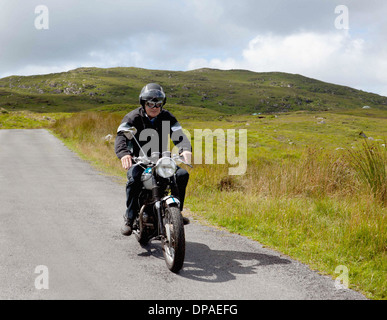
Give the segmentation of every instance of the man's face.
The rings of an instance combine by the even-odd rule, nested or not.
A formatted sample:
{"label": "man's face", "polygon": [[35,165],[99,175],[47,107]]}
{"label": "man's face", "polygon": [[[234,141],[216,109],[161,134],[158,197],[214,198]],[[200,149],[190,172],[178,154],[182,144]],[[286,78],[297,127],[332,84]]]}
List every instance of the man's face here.
{"label": "man's face", "polygon": [[146,103],[145,106],[145,110],[149,118],[153,119],[154,118],[158,116],[161,112],[161,110],[162,104],[159,104],[159,107],[156,107],[152,108],[148,105],[155,105],[151,103]]}

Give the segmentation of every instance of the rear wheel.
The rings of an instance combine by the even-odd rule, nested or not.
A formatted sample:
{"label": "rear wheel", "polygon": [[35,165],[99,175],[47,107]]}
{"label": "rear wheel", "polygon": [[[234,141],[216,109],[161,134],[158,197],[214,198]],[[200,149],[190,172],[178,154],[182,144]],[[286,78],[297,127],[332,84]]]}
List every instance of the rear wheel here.
{"label": "rear wheel", "polygon": [[170,271],[177,273],[182,269],[184,263],[185,253],[185,236],[183,220],[180,209],[176,207],[172,207],[168,206],[165,210],[164,225],[166,233],[166,238],[162,241],[163,251],[164,257],[167,265]]}

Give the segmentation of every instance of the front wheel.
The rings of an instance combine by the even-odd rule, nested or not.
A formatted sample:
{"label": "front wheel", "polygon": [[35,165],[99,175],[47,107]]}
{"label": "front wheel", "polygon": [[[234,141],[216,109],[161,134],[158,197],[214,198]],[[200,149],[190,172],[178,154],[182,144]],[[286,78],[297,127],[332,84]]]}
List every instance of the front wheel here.
{"label": "front wheel", "polygon": [[181,213],[179,208],[167,206],[165,210],[165,215],[164,222],[165,232],[166,236],[162,243],[163,249],[163,254],[167,265],[170,271],[177,273],[182,269],[184,263],[185,253],[185,236],[183,220]]}

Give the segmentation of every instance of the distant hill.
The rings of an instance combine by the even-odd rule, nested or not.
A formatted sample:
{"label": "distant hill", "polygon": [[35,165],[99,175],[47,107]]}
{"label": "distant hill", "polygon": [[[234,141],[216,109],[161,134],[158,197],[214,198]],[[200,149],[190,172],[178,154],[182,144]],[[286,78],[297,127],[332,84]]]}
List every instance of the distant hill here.
{"label": "distant hill", "polygon": [[277,112],[283,112],[299,110],[322,110],[357,109],[367,106],[378,109],[387,110],[387,97],[365,92],[348,87],[331,84],[299,75],[275,72],[265,73],[259,73],[243,70],[234,70],[224,71],[212,69],[201,69],[185,72],[150,70],[135,68],[111,68],[107,69],[93,68],[80,68],[67,72],[46,75],[26,76],[13,76],[0,79],[0,106],[8,110],[28,110],[42,112],[72,112],[113,106],[117,108],[138,104],[138,96],[141,89],[146,83],[153,82],[160,83],[165,89],[169,104],[190,106],[208,109],[228,114],[239,114]]}

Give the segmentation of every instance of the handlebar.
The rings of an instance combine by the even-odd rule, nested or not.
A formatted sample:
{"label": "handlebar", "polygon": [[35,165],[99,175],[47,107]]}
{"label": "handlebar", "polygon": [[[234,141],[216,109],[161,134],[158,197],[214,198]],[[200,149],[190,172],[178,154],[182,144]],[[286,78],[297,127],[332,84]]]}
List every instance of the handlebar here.
{"label": "handlebar", "polygon": [[148,158],[144,157],[132,157],[132,160],[138,165],[143,164],[147,165],[151,163],[152,163]]}
{"label": "handlebar", "polygon": [[179,155],[173,155],[172,158],[173,160],[177,160],[186,165],[192,168],[194,167],[190,164],[185,162],[181,156]]}
{"label": "handlebar", "polygon": [[[150,159],[146,157],[132,157],[132,160],[138,165],[145,164],[143,165],[155,164],[157,164]],[[172,155],[172,157],[170,157],[174,160],[177,160],[182,163],[192,168],[194,167],[192,165],[185,162],[180,155]]]}

